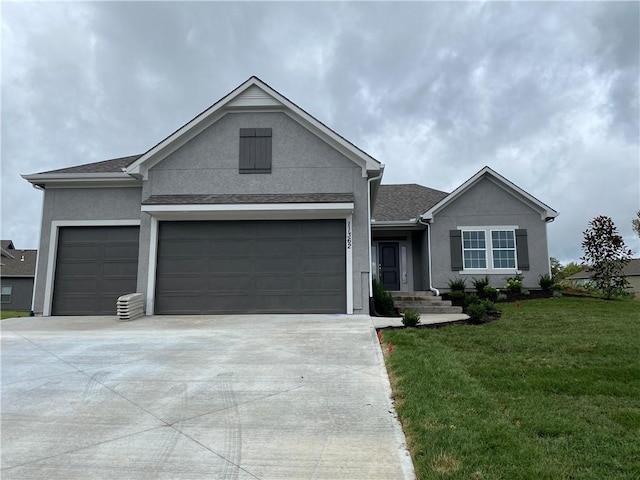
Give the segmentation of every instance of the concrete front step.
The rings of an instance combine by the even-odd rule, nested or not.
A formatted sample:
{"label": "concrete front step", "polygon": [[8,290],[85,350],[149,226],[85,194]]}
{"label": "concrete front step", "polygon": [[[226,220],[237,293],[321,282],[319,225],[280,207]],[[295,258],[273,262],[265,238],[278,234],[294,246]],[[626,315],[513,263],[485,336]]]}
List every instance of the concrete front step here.
{"label": "concrete front step", "polygon": [[399,308],[403,307],[408,308],[412,308],[418,306],[424,305],[439,306],[450,306],[453,304],[449,301],[440,299],[434,300],[427,300],[417,299],[394,299],[394,305]]}
{"label": "concrete front step", "polygon": [[423,314],[459,314],[463,311],[462,307],[456,306],[441,306],[424,304],[419,306],[409,307],[401,307],[396,305],[396,306],[401,314],[405,311],[410,310]]}
{"label": "concrete front step", "polygon": [[394,302],[408,301],[431,302],[435,302],[442,301],[442,296],[416,296],[402,295],[400,296],[393,296]]}
{"label": "concrete front step", "polygon": [[404,292],[400,291],[393,291],[395,292],[390,292],[393,297],[407,296],[416,297],[432,297],[436,295],[431,291],[408,291]]}

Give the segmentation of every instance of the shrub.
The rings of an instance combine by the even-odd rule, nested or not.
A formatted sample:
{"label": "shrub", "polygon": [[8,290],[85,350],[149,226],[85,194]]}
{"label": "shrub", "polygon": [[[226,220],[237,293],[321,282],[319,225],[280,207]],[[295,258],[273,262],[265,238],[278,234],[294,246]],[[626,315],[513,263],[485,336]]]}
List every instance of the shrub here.
{"label": "shrub", "polygon": [[507,300],[507,295],[501,292],[498,292],[497,295],[496,301],[499,302],[506,302]]}
{"label": "shrub", "polygon": [[483,277],[485,278],[477,279],[473,278],[473,285],[478,294],[483,294],[484,292],[484,288],[490,284],[490,280],[488,276]]}
{"label": "shrub", "polygon": [[555,284],[554,280],[552,279],[550,275],[546,274],[539,276],[538,281],[540,288],[544,291],[551,291],[553,288]]}
{"label": "shrub", "polygon": [[479,296],[474,293],[468,293],[470,294],[465,294],[464,299],[464,307],[465,309],[472,305],[480,304],[482,300],[479,297]]}
{"label": "shrub", "polygon": [[490,300],[484,300],[479,304],[482,305],[485,309],[486,313],[489,314],[496,313],[497,309],[495,303]]}
{"label": "shrub", "polygon": [[376,312],[380,315],[385,316],[395,316],[396,314],[393,298],[391,294],[384,289],[377,279],[373,279],[373,293],[375,305]]}
{"label": "shrub", "polygon": [[487,313],[484,305],[480,304],[473,304],[468,307],[466,311],[467,315],[469,316],[471,321],[475,323],[481,323],[485,321],[487,317]]}
{"label": "shrub", "polygon": [[483,289],[483,293],[486,298],[494,302],[497,301],[498,297],[498,290],[494,287],[490,285],[486,285]]}
{"label": "shrub", "polygon": [[410,310],[408,310],[402,313],[402,322],[404,326],[409,327],[415,327],[418,323],[420,319],[420,314],[417,312]]}
{"label": "shrub", "polygon": [[448,295],[452,303],[452,305],[459,306],[463,306],[464,308],[465,303],[465,299],[466,295],[464,291],[451,291]]}
{"label": "shrub", "polygon": [[505,288],[509,293],[518,295],[522,293],[522,278],[520,275],[516,275],[516,276],[508,278],[506,283]]}
{"label": "shrub", "polygon": [[466,280],[464,279],[460,279],[452,280],[450,279],[448,283],[449,288],[452,292],[457,291],[464,292],[466,288]]}

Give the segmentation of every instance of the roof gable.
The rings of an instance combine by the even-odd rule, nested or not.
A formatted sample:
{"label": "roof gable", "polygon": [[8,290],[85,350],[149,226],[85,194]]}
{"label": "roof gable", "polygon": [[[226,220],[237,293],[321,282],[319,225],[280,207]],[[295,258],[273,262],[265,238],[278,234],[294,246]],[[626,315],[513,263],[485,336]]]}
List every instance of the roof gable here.
{"label": "roof gable", "polygon": [[558,216],[558,212],[551,208],[487,166],[486,166],[459,187],[423,213],[420,218],[428,221],[432,221],[435,215],[456,199],[463,195],[483,179],[490,181],[533,209],[540,213],[542,219],[549,222]]}
{"label": "roof gable", "polygon": [[229,112],[248,111],[276,111],[285,113],[304,127],[316,135],[362,168],[363,176],[367,176],[367,171],[379,172],[382,166],[379,162],[332,130],[253,75],[245,82],[139,157],[125,169],[126,173],[139,177],[146,178],[149,170],[160,161],[202,132]]}

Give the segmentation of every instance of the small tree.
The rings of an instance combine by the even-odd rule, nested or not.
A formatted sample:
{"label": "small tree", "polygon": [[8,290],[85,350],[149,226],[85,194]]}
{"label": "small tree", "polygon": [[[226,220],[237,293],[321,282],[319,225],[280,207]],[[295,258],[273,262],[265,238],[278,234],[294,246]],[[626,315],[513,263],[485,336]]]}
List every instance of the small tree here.
{"label": "small tree", "polygon": [[582,262],[588,265],[592,275],[592,280],[598,289],[604,294],[605,298],[610,299],[615,295],[624,293],[629,284],[623,274],[623,270],[631,257],[631,250],[627,248],[622,237],[618,232],[611,218],[604,216],[598,216],[590,221],[587,230],[583,232],[584,238],[581,246],[585,254],[581,258]]}
{"label": "small tree", "polygon": [[639,209],[636,213],[636,218],[632,219],[632,227],[637,236],[640,237],[640,211]]}

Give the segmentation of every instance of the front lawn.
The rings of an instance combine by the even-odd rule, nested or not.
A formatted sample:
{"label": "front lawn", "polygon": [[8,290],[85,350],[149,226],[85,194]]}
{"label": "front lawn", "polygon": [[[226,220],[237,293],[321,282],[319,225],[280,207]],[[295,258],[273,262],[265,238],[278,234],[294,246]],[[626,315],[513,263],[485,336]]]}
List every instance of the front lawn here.
{"label": "front lawn", "polygon": [[30,312],[25,312],[21,311],[17,312],[13,310],[3,311],[5,310],[1,311],[0,312],[0,320],[2,320],[10,318],[25,317],[30,315]]}
{"label": "front lawn", "polygon": [[503,315],[499,321],[481,325],[455,325],[438,329],[383,330],[384,351],[391,342],[394,348],[385,356],[393,386],[397,410],[402,422],[419,479],[513,480],[518,479],[594,479],[640,479],[640,302],[631,300],[608,301],[585,298],[551,298],[499,305]]}

